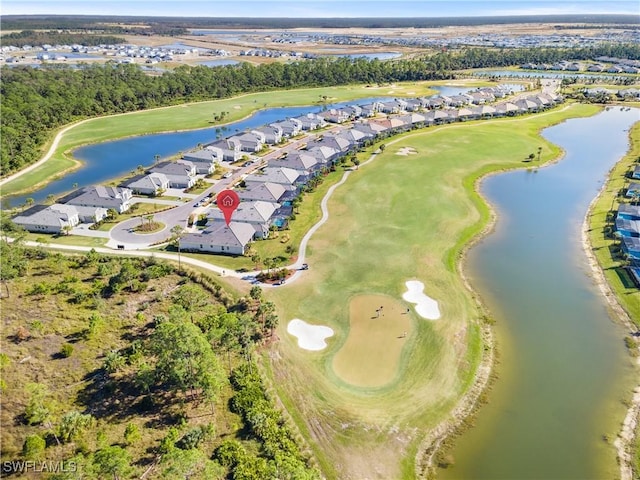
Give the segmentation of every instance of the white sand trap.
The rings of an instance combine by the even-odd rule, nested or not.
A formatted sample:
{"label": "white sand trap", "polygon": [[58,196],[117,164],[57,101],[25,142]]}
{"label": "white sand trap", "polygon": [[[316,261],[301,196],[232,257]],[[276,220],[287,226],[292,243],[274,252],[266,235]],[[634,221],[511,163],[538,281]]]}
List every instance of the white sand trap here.
{"label": "white sand trap", "polygon": [[416,93],[413,91],[409,91],[405,93],[408,95],[412,95]]}
{"label": "white sand trap", "polygon": [[334,335],[334,331],[330,327],[319,325],[311,325],[300,319],[293,319],[288,323],[287,332],[294,336],[298,339],[298,346],[303,349],[313,351],[320,351],[327,347],[326,338]]}
{"label": "white sand trap", "polygon": [[234,109],[238,109],[238,110],[242,108],[240,105],[234,105],[233,109],[234,107]]}
{"label": "white sand trap", "polygon": [[435,320],[441,317],[437,301],[424,294],[424,284],[419,281],[412,280],[405,283],[407,290],[403,295],[403,299],[411,303],[416,304],[415,309],[417,314],[426,319]]}
{"label": "white sand trap", "polygon": [[410,147],[401,147],[396,153],[397,155],[406,156],[416,154],[417,152],[414,148]]}

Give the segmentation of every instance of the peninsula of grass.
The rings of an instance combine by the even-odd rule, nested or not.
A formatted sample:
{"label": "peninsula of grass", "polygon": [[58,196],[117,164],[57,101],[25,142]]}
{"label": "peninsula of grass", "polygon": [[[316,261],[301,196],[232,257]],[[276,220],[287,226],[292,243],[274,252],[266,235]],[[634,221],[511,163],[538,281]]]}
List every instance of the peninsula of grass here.
{"label": "peninsula of grass", "polygon": [[[72,151],[80,146],[139,135],[144,135],[163,132],[222,127],[227,123],[235,122],[265,108],[309,105],[314,106],[370,97],[412,97],[433,95],[437,92],[430,87],[444,83],[427,81],[377,85],[354,85],[287,90],[253,93],[225,99],[185,104],[142,111],[95,118],[80,122],[64,134],[53,156],[41,166],[28,173],[2,186],[2,195],[10,195],[31,191],[56,178],[65,172],[78,167],[79,161],[73,158]],[[456,82],[471,88],[480,83],[461,80]],[[226,112],[222,120],[213,120],[223,112]],[[155,159],[149,158],[148,163],[152,163]],[[43,154],[48,150],[48,145],[43,150]]]}
{"label": "peninsula of grass", "polygon": [[[372,162],[353,172],[345,185],[336,190],[329,202],[330,218],[310,240],[307,260],[311,269],[292,285],[269,291],[267,296],[276,303],[281,322],[278,334],[282,341],[275,346],[266,362],[279,397],[310,442],[327,478],[349,477],[414,478],[416,458],[423,435],[446,419],[473,383],[483,350],[481,330],[482,313],[459,273],[459,259],[465,246],[488,226],[492,213],[474,188],[479,177],[503,170],[535,166],[522,160],[541,147],[541,164],[561,157],[560,149],[539,136],[540,130],[569,118],[594,115],[600,107],[574,104],[534,116],[450,125],[411,132],[386,141],[386,149]],[[334,371],[336,354],[350,341],[349,304],[361,295],[386,295],[401,302],[406,280],[418,279],[425,284],[425,293],[439,302],[443,318],[431,322],[412,314],[413,329],[399,357],[395,374],[386,384],[367,388],[363,370],[357,372],[358,385],[351,384]],[[293,318],[331,327],[336,332],[323,352],[309,352],[298,348],[296,340],[286,333],[286,323]],[[398,332],[394,329],[366,349],[370,356],[385,349],[388,341],[397,341]],[[412,155],[397,155],[409,147],[417,152]],[[347,365],[350,359],[341,356],[340,365]],[[361,347],[346,350],[357,356]],[[350,360],[362,364],[365,360],[355,357]]]}

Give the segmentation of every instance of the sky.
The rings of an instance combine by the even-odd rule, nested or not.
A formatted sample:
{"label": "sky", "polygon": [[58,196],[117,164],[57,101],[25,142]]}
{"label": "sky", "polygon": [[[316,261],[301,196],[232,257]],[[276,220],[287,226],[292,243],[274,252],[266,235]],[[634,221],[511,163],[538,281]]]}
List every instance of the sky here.
{"label": "sky", "polygon": [[345,0],[130,0],[126,1],[112,0],[0,0],[0,15],[21,14],[63,14],[210,17],[287,17],[306,18],[321,17],[326,18],[345,17],[435,17],[468,16],[583,14],[631,14],[640,15],[640,2],[636,0],[534,0]]}

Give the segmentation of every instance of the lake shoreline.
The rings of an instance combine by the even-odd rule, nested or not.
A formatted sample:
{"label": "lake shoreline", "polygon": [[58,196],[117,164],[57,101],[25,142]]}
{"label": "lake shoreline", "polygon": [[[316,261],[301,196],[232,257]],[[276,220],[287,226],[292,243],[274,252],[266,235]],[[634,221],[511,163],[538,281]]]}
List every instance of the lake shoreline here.
{"label": "lake shoreline", "polygon": [[[606,190],[612,179],[613,168],[596,196],[591,202],[583,221],[581,231],[581,242],[593,280],[606,302],[613,315],[613,320],[618,321],[631,332],[636,332],[637,328],[628,313],[618,300],[615,293],[607,281],[601,266],[596,257],[589,235],[592,226],[591,217],[596,203]],[[616,451],[621,480],[633,480],[633,454],[630,450],[636,439],[636,432],[640,416],[640,382],[633,389],[633,394],[626,414],[617,437],[613,443]],[[640,366],[640,356],[636,356],[635,365],[636,371]],[[628,155],[624,155],[616,164],[626,161]],[[635,348],[640,354],[640,345]],[[631,140],[629,136],[629,144],[631,148]]]}

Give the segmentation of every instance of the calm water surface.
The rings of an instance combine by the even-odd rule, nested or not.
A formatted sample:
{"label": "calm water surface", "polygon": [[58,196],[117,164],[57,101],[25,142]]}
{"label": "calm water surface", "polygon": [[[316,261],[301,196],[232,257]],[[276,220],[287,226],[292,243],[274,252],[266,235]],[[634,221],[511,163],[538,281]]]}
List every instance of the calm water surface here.
{"label": "calm water surface", "polygon": [[[223,138],[246,130],[256,128],[277,121],[311,112],[319,112],[322,106],[307,106],[265,109],[257,112],[249,118],[220,127],[213,127],[204,129],[147,135],[106,142],[82,147],[74,151],[74,156],[85,164],[79,169],[61,178],[50,183],[41,189],[24,195],[3,197],[2,204],[3,208],[19,206],[24,204],[27,198],[33,198],[36,203],[44,202],[48,195],[58,196],[73,189],[75,184],[82,186],[101,183],[127,174],[139,166],[148,166],[153,163],[156,154],[162,158],[173,157],[182,151],[186,152],[195,148],[199,144],[207,144],[219,138]],[[371,102],[388,100],[393,97],[372,97],[332,104],[327,108],[356,104],[366,104]],[[443,95],[457,94],[469,90],[465,87],[439,86],[433,88]]]}
{"label": "calm water surface", "polygon": [[625,332],[608,317],[605,302],[590,279],[580,240],[580,228],[590,202],[597,194],[609,170],[628,150],[628,128],[640,118],[640,110],[622,111],[616,108],[585,119],[574,119],[545,130],[543,136],[563,148],[567,154],[561,162],[536,172],[517,171],[488,178],[483,182],[482,191],[499,213],[496,231],[470,251],[469,267],[472,285],[480,292],[496,318],[500,352],[499,379],[490,394],[490,403],[480,410],[475,427],[461,436],[453,453],[455,466],[439,473],[442,479],[595,479],[616,478],[615,451],[603,441],[603,435],[614,437],[624,416],[623,399],[632,379],[630,363],[622,340]]}

